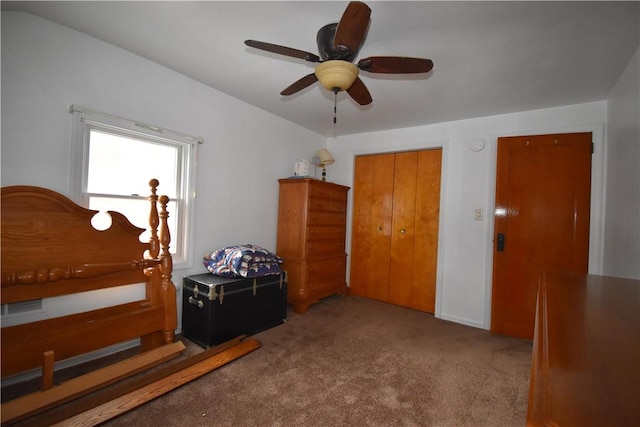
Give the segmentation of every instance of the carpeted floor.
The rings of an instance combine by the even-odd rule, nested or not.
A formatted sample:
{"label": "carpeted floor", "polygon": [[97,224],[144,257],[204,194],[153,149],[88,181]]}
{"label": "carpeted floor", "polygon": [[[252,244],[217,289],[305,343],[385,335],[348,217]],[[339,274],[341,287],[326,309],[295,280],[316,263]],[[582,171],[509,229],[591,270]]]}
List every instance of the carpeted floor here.
{"label": "carpeted floor", "polygon": [[486,331],[436,319],[432,315],[353,296],[328,298],[311,307],[306,315],[298,315],[289,310],[287,323],[254,336],[263,344],[261,348],[239,359],[137,409],[108,422],[108,426],[445,426],[525,426],[532,345],[530,341],[492,335]]}

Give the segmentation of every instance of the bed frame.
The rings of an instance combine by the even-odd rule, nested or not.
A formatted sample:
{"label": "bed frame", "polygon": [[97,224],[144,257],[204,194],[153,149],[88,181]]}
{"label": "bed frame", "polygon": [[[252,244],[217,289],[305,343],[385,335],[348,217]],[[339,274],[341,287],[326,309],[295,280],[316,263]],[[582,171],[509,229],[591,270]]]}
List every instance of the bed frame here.
{"label": "bed frame", "polygon": [[[6,304],[20,302],[138,283],[146,283],[146,297],[142,300],[96,310],[10,327],[2,328],[2,378],[43,366],[47,368],[43,376],[53,376],[53,362],[58,361],[140,337],[143,351],[174,342],[174,332],[177,326],[176,289],[171,280],[172,260],[169,250],[170,237],[167,222],[168,214],[166,208],[168,197],[155,195],[159,182],[151,179],[150,214],[151,238],[148,243],[139,242],[139,236],[144,230],[132,225],[125,216],[117,212],[109,212],[112,219],[111,227],[103,231],[94,230],[90,220],[98,212],[81,207],[62,195],[47,189],[29,186],[2,187],[1,200],[1,303]],[[158,213],[158,198],[161,208]]]}
{"label": "bed frame", "polygon": [[[174,335],[177,325],[176,289],[171,279],[173,264],[169,250],[170,236],[167,221],[167,196],[157,196],[158,180],[148,182],[151,188],[149,221],[151,233],[150,242],[140,242],[139,237],[144,230],[131,224],[124,215],[110,210],[112,225],[101,232],[90,223],[97,212],[77,205],[66,197],[48,189],[29,186],[14,186],[1,188],[1,303],[8,304],[46,298],[70,296],[78,293],[140,283],[145,283],[145,297],[141,300],[44,320],[2,328],[1,345],[1,379],[41,368],[42,389],[2,403],[0,422],[4,425],[49,425],[62,420],[75,425],[95,425],[128,411],[242,356],[260,347],[258,340],[240,337],[206,351],[167,365],[166,361],[178,357],[186,348]],[[56,362],[121,343],[130,342],[139,337],[141,353],[58,384],[54,384],[54,367]]]}

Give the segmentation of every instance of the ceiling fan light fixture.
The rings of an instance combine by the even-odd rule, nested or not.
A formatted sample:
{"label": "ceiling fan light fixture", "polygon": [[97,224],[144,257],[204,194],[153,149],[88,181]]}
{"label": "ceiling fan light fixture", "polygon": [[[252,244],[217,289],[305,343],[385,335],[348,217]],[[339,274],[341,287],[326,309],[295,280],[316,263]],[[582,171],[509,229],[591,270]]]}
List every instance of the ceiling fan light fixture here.
{"label": "ceiling fan light fixture", "polygon": [[358,77],[359,73],[358,67],[352,63],[342,60],[329,60],[316,65],[315,74],[322,86],[326,89],[333,92],[343,91],[348,89]]}
{"label": "ceiling fan light fixture", "polygon": [[372,56],[361,60],[356,64],[352,64],[362,46],[367,34],[370,21],[371,9],[361,1],[350,1],[339,22],[325,25],[318,31],[316,39],[320,56],[304,51],[292,48],[254,40],[246,40],[245,45],[269,52],[316,63],[315,71],[299,79],[279,93],[284,96],[292,95],[318,82],[327,90],[334,93],[334,124],[336,123],[337,93],[345,90],[354,102],[362,106],[366,106],[372,104],[372,97],[363,81],[359,77],[359,71],[363,70],[369,73],[398,74],[428,73],[433,67],[433,63],[430,59],[396,56]]}

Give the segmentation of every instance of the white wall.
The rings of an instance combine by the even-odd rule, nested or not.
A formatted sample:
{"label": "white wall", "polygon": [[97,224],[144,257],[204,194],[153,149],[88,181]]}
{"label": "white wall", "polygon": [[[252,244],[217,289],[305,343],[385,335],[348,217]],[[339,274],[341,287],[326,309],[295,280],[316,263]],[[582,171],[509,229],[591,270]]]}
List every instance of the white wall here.
{"label": "white wall", "polygon": [[[438,279],[437,317],[483,328],[490,327],[491,274],[496,141],[498,136],[589,131],[594,134],[590,256],[590,273],[601,273],[603,240],[607,240],[605,267],[611,271],[623,269],[614,265],[620,254],[619,244],[625,233],[616,228],[620,210],[627,211],[626,195],[608,197],[614,204],[607,211],[607,238],[603,238],[604,206],[604,131],[607,118],[613,123],[609,151],[610,188],[617,179],[637,179],[632,170],[616,175],[613,156],[626,157],[626,151],[611,150],[630,122],[638,135],[637,97],[630,105],[637,110],[635,118],[624,102],[626,90],[638,92],[637,53],[612,96],[609,112],[605,101],[382,132],[355,135],[326,140],[324,138],[132,54],[66,28],[27,14],[2,12],[2,185],[27,184],[43,186],[68,194],[71,123],[68,105],[75,104],[205,138],[199,153],[196,217],[195,262],[192,268],[174,273],[174,280],[180,288],[182,275],[204,272],[198,258],[207,251],[233,243],[253,242],[275,250],[277,211],[277,179],[291,174],[293,163],[304,157],[308,158],[325,143],[337,160],[328,169],[329,180],[348,185],[352,182],[354,155],[434,147],[443,147],[443,181]],[[472,152],[467,145],[478,137],[487,142],[484,151]],[[637,248],[631,239],[623,249],[631,251],[622,264],[628,267]],[[627,218],[637,220],[638,187]],[[474,209],[484,209],[484,221],[474,221]]]}
{"label": "white wall", "polygon": [[[600,271],[601,256],[604,123],[606,119],[606,101],[445,123],[433,125],[341,137],[328,141],[328,148],[337,160],[329,169],[330,177],[337,182],[353,183],[353,157],[360,154],[443,147],[443,170],[436,306],[436,317],[486,329],[490,328],[493,217],[497,140],[499,136],[543,134],[561,132],[593,132],[595,151],[593,158],[590,255],[589,269],[592,274]],[[486,147],[480,152],[471,151],[468,144],[479,138],[486,142]],[[474,221],[474,209],[483,209],[484,221]]]}
{"label": "white wall", "polygon": [[[71,115],[67,108],[72,104],[202,137],[205,143],[199,147],[197,176],[198,196],[196,201],[194,259],[192,268],[174,272],[173,279],[180,290],[183,275],[207,272],[201,263],[203,253],[231,244],[254,243],[275,251],[277,223],[278,179],[292,174],[294,163],[302,158],[311,158],[318,148],[325,146],[325,138],[128,52],[51,22],[24,13],[2,12],[2,101],[1,185],[34,185],[46,187],[68,195],[70,183]],[[51,302],[48,311],[64,310]]]}
{"label": "white wall", "polygon": [[605,235],[604,244],[603,274],[640,280],[640,48],[630,62],[610,95],[608,103],[606,166],[607,174],[606,191]]}

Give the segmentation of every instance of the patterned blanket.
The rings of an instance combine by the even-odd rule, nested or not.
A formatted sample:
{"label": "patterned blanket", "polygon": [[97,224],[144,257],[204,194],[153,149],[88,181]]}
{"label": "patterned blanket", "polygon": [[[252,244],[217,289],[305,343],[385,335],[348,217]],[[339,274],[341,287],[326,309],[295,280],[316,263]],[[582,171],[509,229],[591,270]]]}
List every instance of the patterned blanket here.
{"label": "patterned blanket", "polygon": [[250,244],[230,246],[212,252],[205,255],[203,259],[203,263],[207,270],[216,275],[227,277],[237,277],[250,278],[271,275],[277,275],[282,273],[280,265],[283,261],[280,257],[259,246]]}

